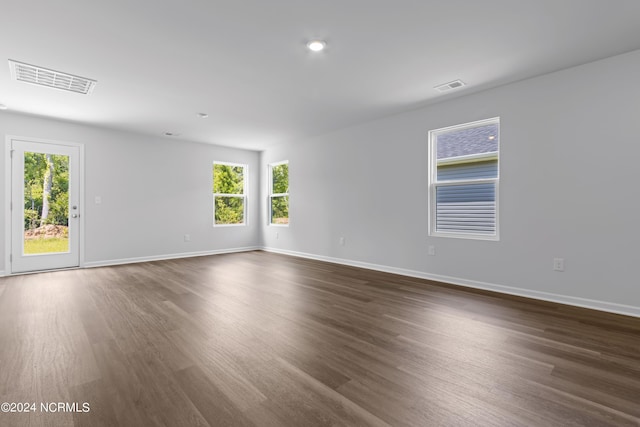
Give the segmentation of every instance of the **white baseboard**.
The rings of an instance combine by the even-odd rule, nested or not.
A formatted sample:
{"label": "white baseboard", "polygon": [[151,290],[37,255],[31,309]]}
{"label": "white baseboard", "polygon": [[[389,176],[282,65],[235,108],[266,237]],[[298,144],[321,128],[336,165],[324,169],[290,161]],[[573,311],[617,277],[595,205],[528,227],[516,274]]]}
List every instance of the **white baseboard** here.
{"label": "white baseboard", "polygon": [[99,261],[85,262],[83,267],[88,268],[102,267],[109,266],[127,264],[174,259],[195,257],[213,255],[252,251],[262,249],[256,245],[255,247],[248,247],[225,249],[206,251],[171,254],[160,255],[154,256],[119,259]]}
{"label": "white baseboard", "polygon": [[5,275],[3,270],[0,270],[0,277],[3,277]]}
{"label": "white baseboard", "polygon": [[574,306],[636,317],[640,317],[640,307],[631,306],[608,302],[550,293],[495,284],[428,273],[406,269],[351,260],[273,248],[261,247],[263,251],[322,261],[345,265],[417,278],[426,279],[449,284],[501,293]]}

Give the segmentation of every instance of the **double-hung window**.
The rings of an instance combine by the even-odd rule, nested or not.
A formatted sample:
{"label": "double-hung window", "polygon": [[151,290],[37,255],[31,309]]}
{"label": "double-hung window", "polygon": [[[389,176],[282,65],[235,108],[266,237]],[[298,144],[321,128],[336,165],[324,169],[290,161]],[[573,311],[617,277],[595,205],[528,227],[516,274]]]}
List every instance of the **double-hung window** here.
{"label": "double-hung window", "polygon": [[289,177],[288,160],[283,162],[273,163],[268,166],[269,196],[269,225],[289,225]]}
{"label": "double-hung window", "polygon": [[247,166],[241,164],[213,162],[213,198],[214,226],[242,225],[246,225],[246,212]]}
{"label": "double-hung window", "polygon": [[499,118],[490,119],[429,131],[429,234],[436,236],[498,240],[498,196],[499,174]]}

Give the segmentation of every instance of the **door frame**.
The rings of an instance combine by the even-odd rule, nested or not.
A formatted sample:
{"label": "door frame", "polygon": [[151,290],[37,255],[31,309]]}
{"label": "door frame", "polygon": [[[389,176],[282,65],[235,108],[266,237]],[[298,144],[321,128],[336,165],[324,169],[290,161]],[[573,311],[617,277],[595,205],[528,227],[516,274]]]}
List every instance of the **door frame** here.
{"label": "door frame", "polygon": [[85,179],[84,150],[84,144],[80,143],[39,138],[14,135],[6,135],[5,140],[5,246],[5,276],[43,272],[48,270],[41,270],[29,272],[22,272],[16,273],[12,272],[12,264],[11,260],[12,250],[12,212],[11,208],[12,198],[12,159],[11,152],[12,141],[16,140],[44,144],[50,144],[66,146],[77,147],[79,151],[78,203],[80,215],[79,220],[79,245],[78,250],[79,254],[79,268],[83,268],[85,261],[84,246],[85,248],[85,204],[84,189]]}

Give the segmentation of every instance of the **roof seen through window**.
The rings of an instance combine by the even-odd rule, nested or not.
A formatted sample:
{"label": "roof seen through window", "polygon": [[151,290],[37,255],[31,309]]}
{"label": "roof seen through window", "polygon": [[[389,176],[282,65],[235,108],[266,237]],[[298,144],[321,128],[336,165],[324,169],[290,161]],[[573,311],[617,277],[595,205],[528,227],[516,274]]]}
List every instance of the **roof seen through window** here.
{"label": "roof seen through window", "polygon": [[492,152],[498,152],[498,124],[488,124],[488,125],[456,130],[437,135],[437,158],[440,159]]}

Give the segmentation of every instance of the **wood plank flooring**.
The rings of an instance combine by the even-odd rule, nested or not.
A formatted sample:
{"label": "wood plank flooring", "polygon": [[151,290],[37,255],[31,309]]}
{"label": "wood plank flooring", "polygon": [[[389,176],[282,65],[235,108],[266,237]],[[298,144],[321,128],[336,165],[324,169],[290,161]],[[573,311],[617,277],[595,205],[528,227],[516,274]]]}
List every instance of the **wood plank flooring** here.
{"label": "wood plank flooring", "polygon": [[[0,413],[0,426],[479,426],[640,426],[640,319],[433,283],[428,281],[256,251],[244,253],[0,278],[0,402],[34,402],[38,410],[27,413]],[[89,403],[90,411],[41,411],[40,402]]]}

